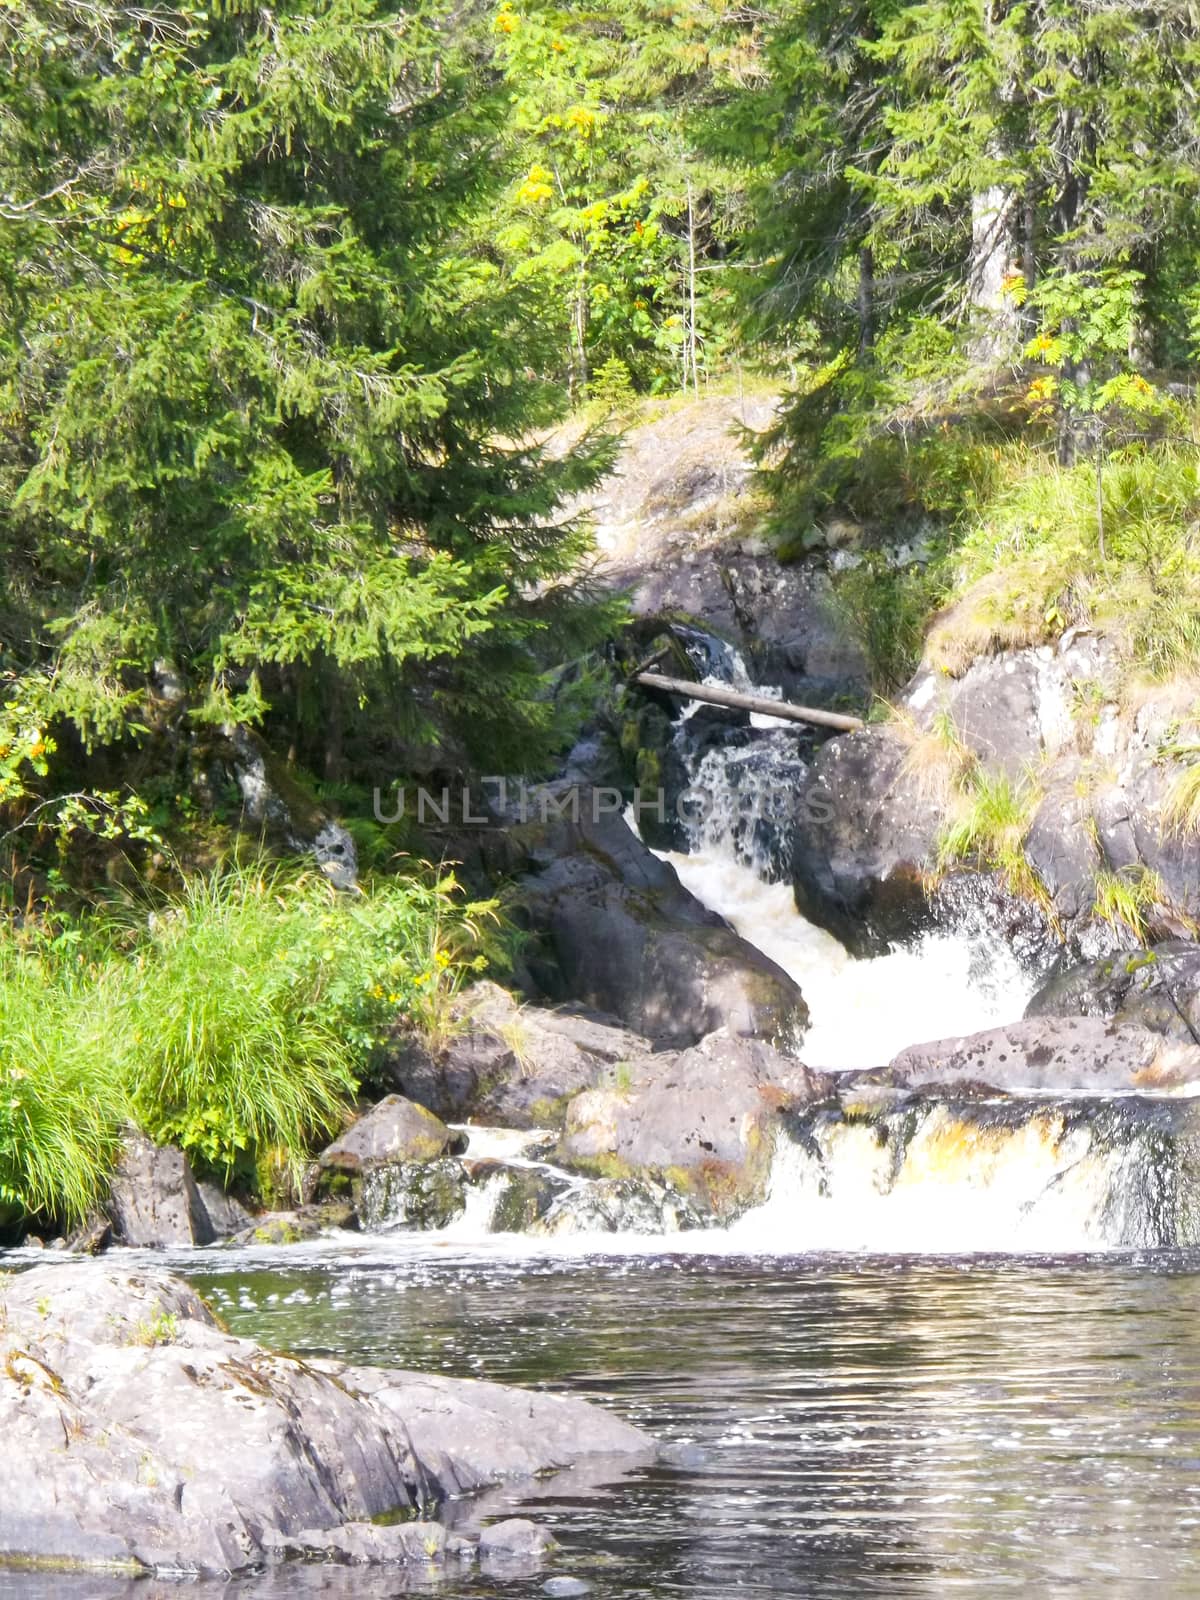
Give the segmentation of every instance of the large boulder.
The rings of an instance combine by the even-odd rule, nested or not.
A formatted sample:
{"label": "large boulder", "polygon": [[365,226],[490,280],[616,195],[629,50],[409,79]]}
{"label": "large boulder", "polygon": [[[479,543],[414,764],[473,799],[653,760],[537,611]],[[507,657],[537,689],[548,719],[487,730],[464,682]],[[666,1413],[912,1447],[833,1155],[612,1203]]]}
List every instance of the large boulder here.
{"label": "large boulder", "polygon": [[574,1005],[550,1008],[527,1005],[495,983],[486,980],[471,987],[456,1002],[447,1039],[435,1047],[411,1037],[397,1040],[387,1063],[391,1078],[405,1094],[441,1116],[520,1128],[560,1125],[566,1100],[601,1081],[609,1067],[620,1062],[634,1062],[651,1053],[650,1043],[611,1017]]}
{"label": "large boulder", "polygon": [[358,1119],[319,1155],[318,1164],[322,1170],[356,1173],[387,1164],[433,1161],[444,1154],[454,1142],[454,1136],[439,1118],[425,1107],[396,1094],[386,1097]]}
{"label": "large boulder", "polygon": [[614,1167],[626,1174],[666,1174],[711,1216],[726,1220],[764,1196],[781,1111],[833,1096],[834,1079],[808,1070],[763,1042],[719,1032],[678,1054],[650,1058],[630,1081],[580,1095],[570,1104],[560,1152],[564,1161],[587,1170]]}
{"label": "large boulder", "polygon": [[0,1465],[0,1561],[182,1572],[235,1573],[289,1553],[340,1555],[340,1559],[424,1559],[459,1547],[432,1530],[430,1542],[369,1538],[371,1524],[435,1507],[443,1498],[504,1479],[540,1474],[598,1457],[646,1459],[654,1445],[643,1432],[581,1401],[467,1381],[295,1360],[226,1333],[186,1283],[163,1274],[130,1273],[90,1263],[40,1266],[0,1282],[0,1424],[6,1445]]}
{"label": "large boulder", "polygon": [[158,1147],[140,1133],[127,1134],[111,1181],[106,1209],[116,1243],[133,1247],[160,1248],[208,1244],[217,1236],[185,1154],[175,1147]]}
{"label": "large boulder", "polygon": [[842,1076],[842,1097],[871,1098],[871,1090],[933,1091],[938,1093],[964,1088],[1061,1096],[1187,1090],[1200,1083],[1200,1046],[1175,1044],[1144,1027],[1096,1017],[1038,1017],[974,1034],[910,1046],[884,1068]]}
{"label": "large boulder", "polygon": [[838,938],[857,956],[878,954],[891,943],[908,938],[930,920],[925,881],[934,861],[939,820],[908,760],[909,747],[895,730],[880,725],[831,740],[818,753],[807,785],[797,804],[793,832],[793,884],[800,913]]}
{"label": "large boulder", "polygon": [[1028,1018],[1056,1016],[1090,1016],[1137,1024],[1182,1043],[1200,1044],[1200,946],[1191,941],[1169,941],[1145,950],[1122,952],[1091,962],[1075,965],[1053,976],[1035,995],[1025,1011]]}
{"label": "large boulder", "polygon": [[622,818],[598,803],[599,791],[574,790],[566,797],[572,816],[550,828],[539,829],[529,844],[530,870],[518,885],[531,925],[543,935],[539,958],[530,956],[531,968],[551,1000],[576,1000],[618,1017],[625,1025],[660,1047],[684,1047],[723,1027],[737,1034],[783,1040],[797,1039],[807,1024],[807,1008],[795,981],[683,888],[673,868],[649,851]]}

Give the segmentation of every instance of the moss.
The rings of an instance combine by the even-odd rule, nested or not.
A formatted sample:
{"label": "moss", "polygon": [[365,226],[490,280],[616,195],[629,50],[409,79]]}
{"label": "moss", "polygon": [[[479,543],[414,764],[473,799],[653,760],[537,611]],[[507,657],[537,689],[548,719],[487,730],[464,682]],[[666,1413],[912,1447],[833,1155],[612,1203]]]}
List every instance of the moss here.
{"label": "moss", "polygon": [[561,1129],[565,1124],[567,1106],[575,1096],[573,1091],[553,1098],[539,1098],[530,1105],[530,1115],[535,1126],[540,1127]]}
{"label": "moss", "polygon": [[600,1179],[629,1179],[638,1176],[638,1169],[614,1154],[607,1152],[593,1156],[575,1156],[562,1158],[564,1164],[581,1175]]}

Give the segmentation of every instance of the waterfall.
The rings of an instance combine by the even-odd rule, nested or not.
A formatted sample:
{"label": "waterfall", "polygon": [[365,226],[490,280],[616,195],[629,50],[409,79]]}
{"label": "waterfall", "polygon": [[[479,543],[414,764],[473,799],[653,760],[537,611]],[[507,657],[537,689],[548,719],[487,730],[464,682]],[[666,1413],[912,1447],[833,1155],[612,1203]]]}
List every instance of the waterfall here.
{"label": "waterfall", "polygon": [[1130,1096],[1066,1101],[998,1101],[964,1105],[931,1098],[866,1118],[824,1109],[797,1118],[777,1150],[767,1200],[729,1229],[729,1243],[749,1251],[863,1251],[910,1254],[1001,1253],[1069,1253],[1200,1244],[1200,1107],[1193,1099],[1156,1101]]}
{"label": "waterfall", "polygon": [[[799,983],[813,1019],[800,1051],[808,1065],[834,1070],[879,1066],[910,1044],[977,1031],[1021,1018],[1038,982],[1008,945],[997,940],[983,911],[963,913],[954,931],[929,931],[908,946],[873,959],[854,959],[835,938],[801,917],[795,906],[790,880],[789,806],[808,769],[802,752],[806,735],[767,716],[750,719],[758,726],[747,742],[698,742],[691,731],[696,704],[683,712],[674,734],[674,753],[703,802],[686,812],[687,850],[655,852],[672,865],[684,886]],[[697,634],[687,635],[689,649],[705,679],[770,694],[781,691],[752,685],[744,661],[728,644]],[[744,729],[730,732],[744,741]]]}

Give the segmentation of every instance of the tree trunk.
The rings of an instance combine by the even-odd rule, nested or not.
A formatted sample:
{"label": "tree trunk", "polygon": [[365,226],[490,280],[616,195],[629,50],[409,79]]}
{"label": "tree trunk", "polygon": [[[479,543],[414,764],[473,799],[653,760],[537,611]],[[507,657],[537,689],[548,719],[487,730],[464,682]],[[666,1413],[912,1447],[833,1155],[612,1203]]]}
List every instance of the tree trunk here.
{"label": "tree trunk", "polygon": [[859,253],[859,276],[857,298],[857,306],[859,330],[859,357],[869,357],[874,353],[876,331],[875,326],[875,283],[873,250],[869,247],[863,247]]}
{"label": "tree trunk", "polygon": [[779,718],[785,720],[830,727],[842,731],[855,731],[866,726],[860,718],[815,708],[805,707],[716,685],[699,683],[665,676],[649,671],[638,671],[633,678],[634,682],[657,691],[716,705]]}
{"label": "tree trunk", "polygon": [[993,186],[972,197],[972,244],[968,280],[968,296],[974,329],[971,342],[971,354],[975,360],[988,365],[1010,358],[1015,354],[1018,322],[1013,302],[1004,285],[1014,269],[1013,220],[1016,199],[1011,191],[999,186]]}

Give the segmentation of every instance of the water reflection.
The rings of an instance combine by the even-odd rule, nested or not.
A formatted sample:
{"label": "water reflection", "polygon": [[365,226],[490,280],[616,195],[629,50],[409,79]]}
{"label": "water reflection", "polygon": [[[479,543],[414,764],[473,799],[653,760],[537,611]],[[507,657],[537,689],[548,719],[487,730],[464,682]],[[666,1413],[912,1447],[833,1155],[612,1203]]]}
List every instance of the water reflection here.
{"label": "water reflection", "polygon": [[[525,1509],[549,1522],[568,1550],[564,1570],[589,1581],[596,1596],[916,1596],[1007,1593],[1195,1596],[1200,1587],[1200,1337],[1193,1308],[1199,1260],[1177,1255],[1118,1261],[799,1261],[681,1258],[505,1260],[499,1253],[452,1253],[397,1239],[392,1259],[250,1271],[234,1256],[202,1281],[234,1328],[294,1350],[569,1389],[611,1405],[657,1432],[670,1446],[665,1462],[613,1482],[563,1478],[490,1495],[486,1515]],[[444,1596],[538,1596],[544,1579],[398,1577],[317,1569],[202,1590],[260,1600],[286,1595],[381,1596],[431,1584]],[[0,1576],[0,1596],[158,1600],[178,1587],[39,1580]]]}

